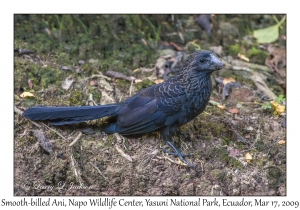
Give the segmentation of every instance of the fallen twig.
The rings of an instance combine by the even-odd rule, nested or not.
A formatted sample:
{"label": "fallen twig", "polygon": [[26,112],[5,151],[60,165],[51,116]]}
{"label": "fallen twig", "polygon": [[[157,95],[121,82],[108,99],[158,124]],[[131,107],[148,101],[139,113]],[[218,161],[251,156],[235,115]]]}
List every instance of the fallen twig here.
{"label": "fallen twig", "polygon": [[73,153],[72,147],[67,147],[67,154],[70,159],[71,165],[71,167],[73,170],[76,178],[79,183],[83,183],[83,181],[81,177],[81,172],[79,168],[78,169],[78,164],[74,158]]}
{"label": "fallen twig", "polygon": [[111,80],[111,78],[107,76],[100,74],[96,74],[98,75],[93,75],[89,77],[83,79],[89,80],[87,79],[99,78],[97,77],[103,78],[109,81]]}
{"label": "fallen twig", "polygon": [[[54,129],[48,126],[44,123],[41,123],[41,124],[54,132],[58,135],[65,140],[66,140],[68,139],[64,137],[64,136]],[[31,120],[31,122],[32,122],[32,121]]]}
{"label": "fallen twig", "polygon": [[173,163],[184,166],[189,166],[184,163],[179,161],[175,161],[170,158],[165,156],[161,157],[159,156],[155,156],[159,159],[162,159],[167,160]]}
{"label": "fallen twig", "polygon": [[110,70],[109,70],[105,72],[105,75],[112,78],[118,79],[122,79],[132,82],[130,81],[134,81],[134,79],[125,75],[122,73]]}
{"label": "fallen twig", "polygon": [[131,98],[132,90],[133,80],[132,79],[129,91],[130,96]]}
{"label": "fallen twig", "polygon": [[125,158],[129,161],[132,162],[132,159],[129,155],[125,154],[123,150],[119,148],[118,144],[115,144],[115,149]]}
{"label": "fallen twig", "polygon": [[80,138],[82,136],[82,132],[80,132],[76,138],[75,137],[74,141],[72,141],[69,145],[69,147],[72,147],[76,142],[77,144],[77,142]]}
{"label": "fallen twig", "polygon": [[105,180],[108,180],[108,178],[103,175],[103,174],[99,169],[99,168],[95,166],[95,165],[90,162],[90,163],[99,173]]}
{"label": "fallen twig", "polygon": [[70,153],[71,164],[75,175],[76,177],[77,179],[79,175],[79,174],[76,169],[75,163],[72,153]]}
{"label": "fallen twig", "polygon": [[264,72],[265,73],[270,74],[270,71],[268,67],[264,65],[255,64],[251,63],[244,62],[239,60],[233,60],[229,62],[231,63],[230,64],[234,66],[244,67],[248,68],[253,69]]}

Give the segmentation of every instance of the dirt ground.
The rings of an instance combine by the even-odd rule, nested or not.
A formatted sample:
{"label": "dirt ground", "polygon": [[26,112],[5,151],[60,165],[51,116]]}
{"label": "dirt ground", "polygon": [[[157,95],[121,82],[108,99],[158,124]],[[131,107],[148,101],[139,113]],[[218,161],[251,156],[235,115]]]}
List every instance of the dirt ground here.
{"label": "dirt ground", "polygon": [[[161,151],[160,147],[166,146],[157,133],[150,134],[138,139],[129,139],[114,135],[108,136],[101,131],[101,120],[69,126],[56,127],[41,123],[36,125],[15,112],[14,187],[14,192],[16,196],[31,195],[216,195],[286,195],[286,146],[277,142],[286,139],[286,130],[281,126],[283,118],[264,112],[260,105],[247,101],[247,94],[253,94],[246,88],[233,89],[229,97],[224,103],[228,109],[223,110],[210,104],[205,111],[194,120],[182,127],[173,140],[176,146],[184,153],[194,154],[186,160],[194,165],[195,169],[184,166],[175,158]],[[52,145],[52,153],[45,151],[39,144],[34,134],[35,130],[41,130]],[[56,89],[50,88],[35,94],[46,101],[40,103],[51,103],[47,99],[56,97]],[[116,91],[106,91],[108,97],[117,97],[121,95],[126,99],[129,95],[129,88],[121,90],[116,87]],[[211,99],[221,102],[221,95],[214,89]],[[231,114],[228,110],[232,107],[236,107],[239,102],[239,114]],[[91,134],[80,134],[83,129],[89,129]],[[110,86],[115,86],[120,81],[109,81]],[[65,100],[71,95],[62,95],[59,100]],[[69,144],[79,137],[74,146]],[[253,95],[252,100],[259,100],[257,96]],[[253,158],[247,161],[247,153]],[[248,143],[242,143],[242,138]],[[128,82],[128,88],[132,84]]]}

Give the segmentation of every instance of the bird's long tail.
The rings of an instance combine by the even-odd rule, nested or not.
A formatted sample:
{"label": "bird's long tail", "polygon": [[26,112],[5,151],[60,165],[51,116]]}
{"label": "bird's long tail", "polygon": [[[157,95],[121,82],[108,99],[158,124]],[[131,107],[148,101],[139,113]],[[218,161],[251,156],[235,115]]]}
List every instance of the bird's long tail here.
{"label": "bird's long tail", "polygon": [[57,125],[72,124],[89,120],[98,119],[107,116],[112,116],[116,115],[121,106],[118,104],[107,104],[109,105],[90,106],[56,107],[38,106],[30,108],[23,112],[23,116],[31,120],[49,120],[51,125]]}

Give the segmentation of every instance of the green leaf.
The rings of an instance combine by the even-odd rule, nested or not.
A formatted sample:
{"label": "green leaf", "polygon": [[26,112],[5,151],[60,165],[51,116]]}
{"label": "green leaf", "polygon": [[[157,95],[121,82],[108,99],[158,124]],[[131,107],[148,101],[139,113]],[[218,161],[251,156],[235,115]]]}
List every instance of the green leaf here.
{"label": "green leaf", "polygon": [[283,94],[279,95],[277,98],[273,99],[278,103],[280,103],[285,100],[285,99]]}
{"label": "green leaf", "polygon": [[279,36],[279,25],[277,24],[266,28],[255,30],[254,30],[253,34],[255,38],[256,38],[258,43],[271,43],[277,40]]}
{"label": "green leaf", "polygon": [[267,102],[261,106],[263,107],[261,108],[266,109],[271,109],[271,105],[270,102]]}
{"label": "green leaf", "polygon": [[271,43],[277,40],[279,36],[279,28],[284,21],[285,21],[286,17],[286,16],[283,17],[279,23],[274,15],[276,22],[277,20],[277,24],[266,28],[255,30],[253,31],[253,35],[257,40],[258,43]]}

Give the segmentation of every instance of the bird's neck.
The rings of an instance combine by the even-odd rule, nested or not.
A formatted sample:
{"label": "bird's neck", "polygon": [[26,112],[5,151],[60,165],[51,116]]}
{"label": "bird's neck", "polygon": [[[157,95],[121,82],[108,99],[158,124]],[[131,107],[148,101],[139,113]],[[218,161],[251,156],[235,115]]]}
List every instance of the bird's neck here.
{"label": "bird's neck", "polygon": [[187,93],[191,91],[194,92],[199,92],[197,93],[204,91],[209,91],[209,95],[210,94],[212,87],[211,79],[210,78],[211,72],[205,71],[201,72],[192,72],[194,73],[188,72],[183,72],[180,74],[176,75],[173,79],[174,82],[179,84],[188,91],[187,92]]}

